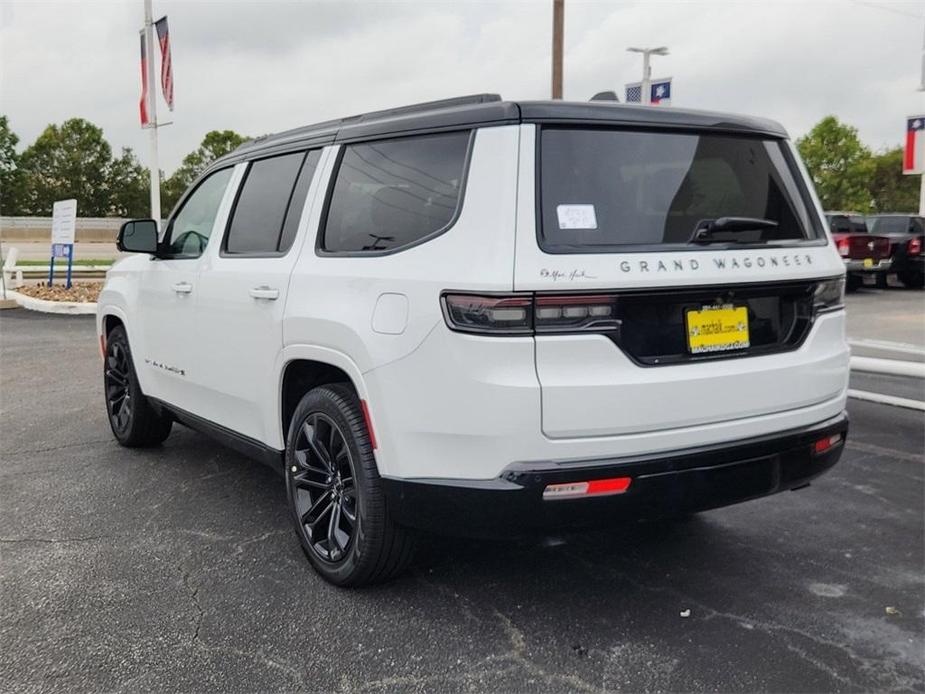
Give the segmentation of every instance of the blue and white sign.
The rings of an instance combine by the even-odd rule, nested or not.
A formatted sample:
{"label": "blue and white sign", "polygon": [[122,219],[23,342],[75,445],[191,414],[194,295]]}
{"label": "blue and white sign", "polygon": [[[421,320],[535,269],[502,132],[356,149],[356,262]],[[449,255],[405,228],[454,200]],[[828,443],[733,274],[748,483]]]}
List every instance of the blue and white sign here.
{"label": "blue and white sign", "polygon": [[[651,80],[649,90],[649,105],[671,106],[672,84],[672,77]],[[630,83],[625,85],[625,103],[643,103],[643,86],[641,82]]]}
{"label": "blue and white sign", "polygon": [[651,82],[651,88],[650,103],[653,105],[670,105],[671,99],[671,78]]}
{"label": "blue and white sign", "polygon": [[76,228],[76,215],[77,203],[76,199],[69,199],[55,202],[53,206],[53,214],[51,236],[51,253],[48,284],[53,285],[55,258],[67,258],[66,288],[70,288],[72,284],[71,280]]}

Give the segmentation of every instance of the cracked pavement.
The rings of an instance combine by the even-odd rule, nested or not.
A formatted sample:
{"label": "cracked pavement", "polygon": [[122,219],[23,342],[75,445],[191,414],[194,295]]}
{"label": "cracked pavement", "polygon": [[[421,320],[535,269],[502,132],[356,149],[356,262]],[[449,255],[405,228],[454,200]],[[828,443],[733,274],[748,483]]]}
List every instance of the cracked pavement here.
{"label": "cracked pavement", "polygon": [[164,447],[146,451],[123,450],[111,439],[105,419],[97,348],[91,318],[41,315],[21,311],[3,312],[0,328],[0,578],[0,690],[5,691],[494,691],[925,691],[925,539],[923,531],[923,414],[852,400],[852,434],[842,463],[810,488],[703,514],[681,524],[629,524],[611,531],[507,543],[435,539],[408,575],[392,583],[356,592],[323,584],[304,559],[286,517],[284,483],[269,470],[178,425]]}

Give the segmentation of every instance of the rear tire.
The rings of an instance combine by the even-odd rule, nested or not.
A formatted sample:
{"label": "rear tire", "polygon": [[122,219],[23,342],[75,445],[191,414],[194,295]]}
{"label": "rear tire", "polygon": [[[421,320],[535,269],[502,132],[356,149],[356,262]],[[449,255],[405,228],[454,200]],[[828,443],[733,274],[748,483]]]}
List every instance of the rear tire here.
{"label": "rear tire", "polygon": [[899,281],[907,288],[920,288],[925,287],[925,273],[919,272],[906,272],[898,274]]}
{"label": "rear tire", "polygon": [[120,325],[111,330],[106,341],[106,353],[104,361],[104,390],[108,419],[114,436],[122,446],[133,448],[154,446],[163,442],[171,431],[172,419],[156,410],[142,393],[134,366],[125,328]]}
{"label": "rear tire", "polygon": [[352,388],[344,384],[329,384],[312,390],[302,398],[292,417],[286,445],[286,480],[289,505],[297,536],[309,562],[326,581],[339,586],[357,587],[389,580],[403,571],[411,560],[415,542],[412,532],[395,524],[390,518],[360,402]]}

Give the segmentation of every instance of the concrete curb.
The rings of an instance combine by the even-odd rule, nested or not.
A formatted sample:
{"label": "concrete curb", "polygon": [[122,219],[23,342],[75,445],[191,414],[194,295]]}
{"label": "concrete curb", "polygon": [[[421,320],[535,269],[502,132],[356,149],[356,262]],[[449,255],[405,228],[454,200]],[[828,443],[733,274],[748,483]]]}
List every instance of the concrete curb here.
{"label": "concrete curb", "polygon": [[97,303],[63,302],[45,300],[32,297],[13,291],[7,290],[7,297],[15,300],[19,306],[25,309],[46,313],[76,315],[81,315],[96,314]]}

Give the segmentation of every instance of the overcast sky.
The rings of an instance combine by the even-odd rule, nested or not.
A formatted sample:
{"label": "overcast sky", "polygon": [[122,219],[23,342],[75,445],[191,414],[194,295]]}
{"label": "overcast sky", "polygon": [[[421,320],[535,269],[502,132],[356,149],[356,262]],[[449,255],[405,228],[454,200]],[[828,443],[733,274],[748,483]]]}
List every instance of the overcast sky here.
{"label": "overcast sky", "polygon": [[[171,115],[160,100],[158,115],[175,122],[160,131],[161,167],[170,173],[209,129],[226,129],[256,135],[369,110],[468,93],[497,92],[510,99],[549,97],[551,0],[512,2],[270,2],[154,0],[155,17],[168,14],[172,38],[176,109]],[[798,137],[822,117],[831,113],[859,128],[862,139],[874,149],[902,142],[905,115],[925,111],[925,94],[919,91],[925,12],[925,2],[881,0],[690,2],[566,1],[564,98],[583,101],[602,89],[615,89],[622,96],[624,83],[640,79],[641,58],[624,50],[629,45],[668,45],[672,55],[654,59],[653,77],[674,76],[674,106],[732,111],[772,117]],[[78,115],[99,124],[115,150],[127,145],[147,161],[146,135],[139,127],[140,68],[138,32],[143,18],[143,2],[15,2],[0,0],[0,109],[26,145],[50,123]]]}

